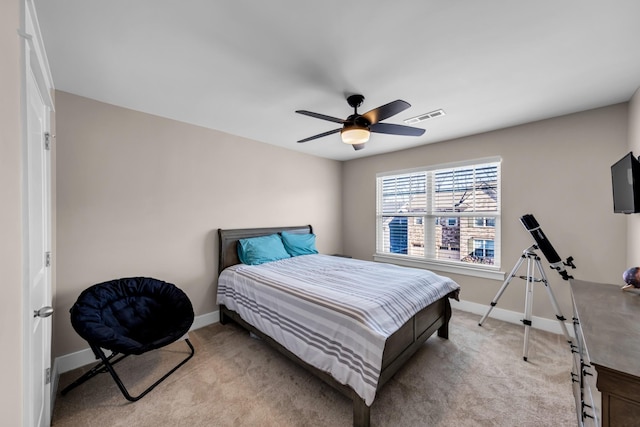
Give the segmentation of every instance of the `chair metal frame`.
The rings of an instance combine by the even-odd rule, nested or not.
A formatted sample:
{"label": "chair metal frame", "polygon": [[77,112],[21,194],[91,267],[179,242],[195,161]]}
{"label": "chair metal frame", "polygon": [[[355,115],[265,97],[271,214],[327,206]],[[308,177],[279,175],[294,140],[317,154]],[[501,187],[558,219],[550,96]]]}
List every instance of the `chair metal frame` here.
{"label": "chair metal frame", "polygon": [[186,343],[190,349],[190,354],[168,372],[137,396],[131,396],[124,384],[115,370],[113,366],[132,354],[113,352],[108,357],[99,346],[89,343],[92,350],[96,356],[96,359],[102,360],[96,365],[76,380],[61,391],[61,395],[66,395],[69,391],[85,382],[100,373],[109,372],[123,395],[129,401],[134,402],[139,400],[147,394],[189,360],[193,357],[195,350],[188,338],[185,338]]}

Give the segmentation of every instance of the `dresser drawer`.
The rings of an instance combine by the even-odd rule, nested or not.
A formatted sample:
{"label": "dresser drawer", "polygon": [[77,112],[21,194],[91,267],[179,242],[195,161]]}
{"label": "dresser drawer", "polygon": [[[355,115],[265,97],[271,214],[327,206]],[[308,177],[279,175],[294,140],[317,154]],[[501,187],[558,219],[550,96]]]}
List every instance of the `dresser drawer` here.
{"label": "dresser drawer", "polygon": [[602,426],[637,426],[640,422],[640,401],[637,399],[640,394],[640,383],[637,379],[626,374],[596,365],[596,369],[598,372],[597,387],[601,391],[602,401]]}

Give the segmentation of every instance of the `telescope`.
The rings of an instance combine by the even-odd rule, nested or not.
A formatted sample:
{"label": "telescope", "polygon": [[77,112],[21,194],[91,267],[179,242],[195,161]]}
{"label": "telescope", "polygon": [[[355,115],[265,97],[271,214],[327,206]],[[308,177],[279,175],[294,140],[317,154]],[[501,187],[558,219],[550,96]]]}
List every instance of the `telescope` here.
{"label": "telescope", "polygon": [[550,264],[551,268],[556,270],[562,277],[565,280],[573,279],[566,270],[565,266],[575,269],[576,267],[573,262],[573,257],[569,257],[563,262],[551,243],[547,238],[533,215],[529,214],[525,214],[519,219],[523,225],[531,234],[536,242],[536,246],[541,250]]}
{"label": "telescope", "polygon": [[[528,355],[528,341],[529,331],[532,324],[532,309],[533,287],[534,283],[543,283],[556,314],[557,319],[564,334],[573,351],[574,347],[565,324],[566,319],[561,312],[547,278],[536,250],[540,249],[548,260],[552,269],[557,270],[564,280],[574,279],[567,272],[565,266],[576,268],[573,262],[573,257],[568,257],[564,263],[547,238],[535,218],[530,213],[519,218],[523,225],[532,235],[536,243],[523,251],[521,256],[491,303],[488,311],[479,322],[480,327],[484,322],[513,278],[526,279],[525,306],[524,318],[522,321],[525,327],[525,334],[523,356],[523,360],[527,361]],[[527,262],[527,276],[518,276],[517,272],[526,258]],[[538,278],[535,273],[536,267],[539,274]]]}

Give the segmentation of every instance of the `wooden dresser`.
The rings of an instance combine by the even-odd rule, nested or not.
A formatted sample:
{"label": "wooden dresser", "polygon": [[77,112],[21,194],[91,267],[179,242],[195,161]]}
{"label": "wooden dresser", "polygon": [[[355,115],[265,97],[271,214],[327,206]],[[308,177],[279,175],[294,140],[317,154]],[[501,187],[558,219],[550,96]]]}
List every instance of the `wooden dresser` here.
{"label": "wooden dresser", "polygon": [[576,339],[572,377],[579,426],[640,426],[640,291],[622,292],[619,285],[596,283],[572,279],[570,283],[574,308],[574,324]]}

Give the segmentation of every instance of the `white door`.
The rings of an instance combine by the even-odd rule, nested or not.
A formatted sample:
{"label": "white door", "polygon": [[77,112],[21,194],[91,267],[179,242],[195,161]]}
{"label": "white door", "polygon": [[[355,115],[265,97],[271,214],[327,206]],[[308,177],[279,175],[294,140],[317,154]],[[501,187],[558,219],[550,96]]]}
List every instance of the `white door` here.
{"label": "white door", "polygon": [[27,334],[27,366],[31,371],[25,388],[30,391],[25,397],[33,399],[30,403],[32,413],[30,426],[48,426],[50,419],[50,359],[51,316],[50,265],[50,209],[49,196],[50,192],[49,151],[45,146],[48,129],[48,111],[41,97],[33,74],[29,71],[26,84],[27,100],[27,184],[27,239],[28,249],[26,282],[29,305],[26,314],[29,327]]}
{"label": "white door", "polygon": [[25,135],[23,188],[24,202],[24,246],[23,250],[24,262],[24,391],[24,426],[45,427],[50,425],[51,386],[50,381],[51,349],[51,276],[50,259],[51,255],[50,150],[46,145],[50,128],[49,119],[52,103],[49,95],[48,74],[48,65],[40,47],[39,32],[31,16],[34,11],[32,3],[27,0],[24,38],[25,57],[24,94],[25,106],[23,119]]}

